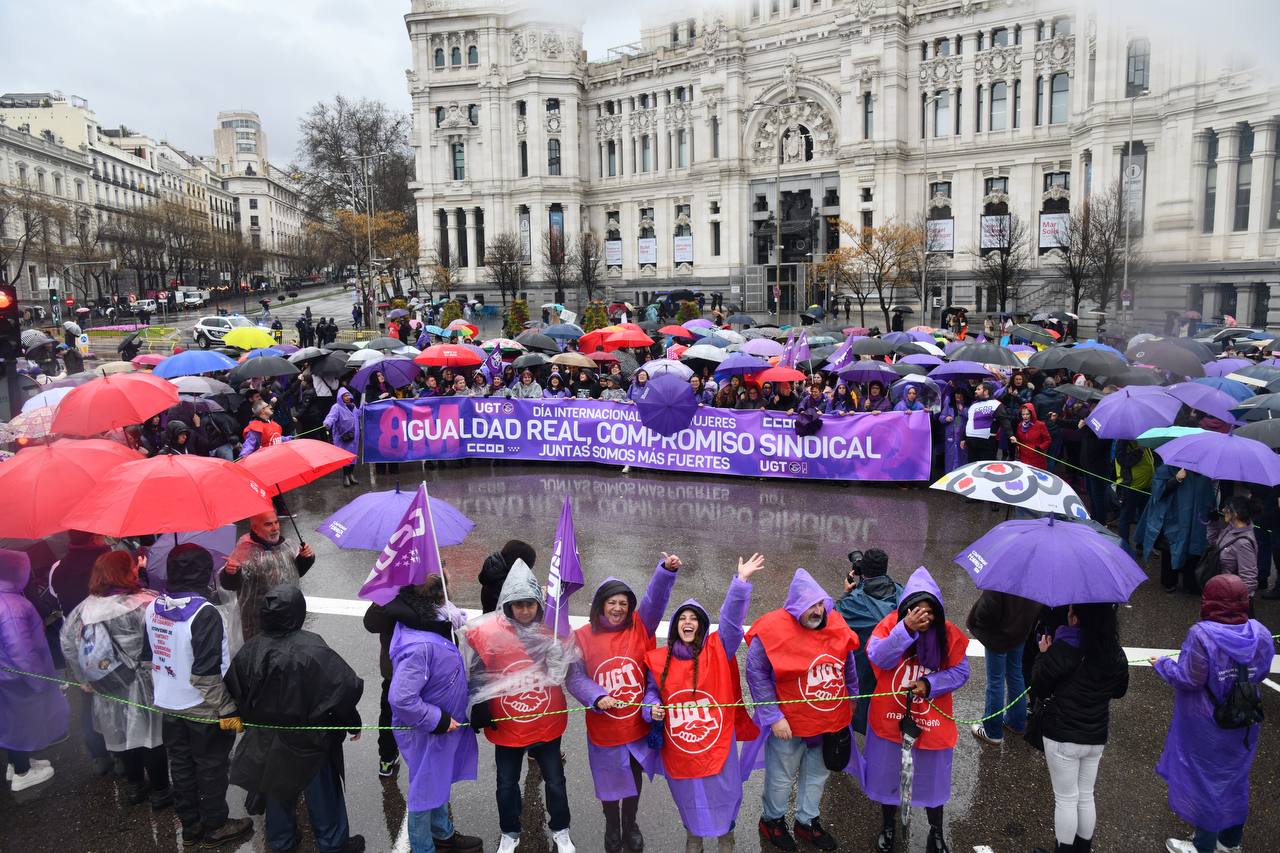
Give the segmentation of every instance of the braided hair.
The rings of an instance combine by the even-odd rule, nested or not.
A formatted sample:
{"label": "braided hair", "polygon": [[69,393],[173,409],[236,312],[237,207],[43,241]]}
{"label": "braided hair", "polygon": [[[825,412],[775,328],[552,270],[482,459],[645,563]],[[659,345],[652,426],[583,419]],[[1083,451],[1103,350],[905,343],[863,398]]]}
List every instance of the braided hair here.
{"label": "braided hair", "polygon": [[[665,687],[673,652],[675,638],[677,634],[676,623],[681,612],[686,609],[693,611],[697,617],[697,611],[690,606],[677,611],[672,620],[671,627],[672,633],[667,645],[667,651],[661,676],[659,682],[660,693],[665,693]],[[695,642],[689,645],[693,663],[691,692],[696,696],[699,658],[703,645],[695,635]]]}

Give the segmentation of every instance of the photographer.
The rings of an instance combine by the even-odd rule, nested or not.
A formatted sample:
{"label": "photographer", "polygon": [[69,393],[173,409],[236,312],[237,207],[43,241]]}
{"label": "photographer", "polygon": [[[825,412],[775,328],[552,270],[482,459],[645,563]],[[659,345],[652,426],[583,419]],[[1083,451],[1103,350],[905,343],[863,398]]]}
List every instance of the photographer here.
{"label": "photographer", "polygon": [[[858,637],[860,646],[854,653],[860,689],[863,693],[875,692],[875,677],[866,653],[867,642],[874,627],[887,615],[897,610],[903,587],[888,576],[888,556],[881,549],[871,549],[864,552],[855,550],[847,554],[852,568],[845,577],[844,596],[836,602],[835,608]],[[856,731],[865,735],[870,699],[863,698],[857,701],[853,723]]]}

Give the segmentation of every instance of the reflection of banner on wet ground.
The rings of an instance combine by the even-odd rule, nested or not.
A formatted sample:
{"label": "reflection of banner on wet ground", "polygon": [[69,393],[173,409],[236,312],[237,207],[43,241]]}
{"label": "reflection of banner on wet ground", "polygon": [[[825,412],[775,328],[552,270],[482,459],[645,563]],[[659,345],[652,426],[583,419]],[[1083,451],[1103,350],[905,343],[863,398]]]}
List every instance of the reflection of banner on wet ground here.
{"label": "reflection of banner on wet ground", "polygon": [[807,479],[876,480],[926,480],[930,473],[930,420],[927,412],[825,418],[818,434],[804,437],[795,432],[795,417],[774,412],[700,408],[689,428],[665,438],[642,426],[635,405],[586,400],[553,401],[456,398],[381,401],[364,407],[363,461],[384,462],[485,458],[613,464],[671,471]]}

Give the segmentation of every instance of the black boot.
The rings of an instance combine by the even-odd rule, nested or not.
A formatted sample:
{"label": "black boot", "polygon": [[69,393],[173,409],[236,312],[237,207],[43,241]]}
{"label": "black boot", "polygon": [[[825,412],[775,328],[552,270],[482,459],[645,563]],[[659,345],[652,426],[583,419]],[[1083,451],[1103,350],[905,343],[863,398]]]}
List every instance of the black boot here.
{"label": "black boot", "polygon": [[1092,845],[1092,839],[1086,839],[1076,836],[1073,845],[1068,847],[1064,845],[1058,845],[1069,853],[1091,853]]}
{"label": "black boot", "polygon": [[931,828],[927,841],[926,848],[926,853],[950,853],[950,849],[945,842],[941,829]]}
{"label": "black boot", "polygon": [[896,847],[896,830],[895,826],[891,825],[883,828],[877,839],[876,843],[873,849],[873,853],[895,853]]}
{"label": "black boot", "polygon": [[620,853],[623,849],[623,842],[620,827],[616,824],[606,826],[604,838],[604,842],[606,853]]}

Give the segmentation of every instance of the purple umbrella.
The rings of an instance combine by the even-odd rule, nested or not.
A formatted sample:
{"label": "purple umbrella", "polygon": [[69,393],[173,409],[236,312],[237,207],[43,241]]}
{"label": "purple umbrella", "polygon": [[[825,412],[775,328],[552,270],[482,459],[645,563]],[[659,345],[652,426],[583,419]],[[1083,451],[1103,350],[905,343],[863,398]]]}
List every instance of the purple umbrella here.
{"label": "purple umbrella", "polygon": [[640,418],[643,424],[660,435],[671,436],[688,427],[697,408],[698,404],[687,381],[668,373],[662,373],[650,378],[644,389],[635,400]]}
{"label": "purple umbrella", "polygon": [[1224,377],[1233,372],[1241,368],[1249,366],[1252,362],[1246,359],[1236,358],[1225,358],[1210,362],[1204,364],[1204,371],[1206,376],[1217,377]]}
{"label": "purple umbrella", "polygon": [[412,384],[415,379],[421,375],[422,368],[411,359],[401,358],[387,358],[365,366],[356,372],[350,382],[350,387],[358,393],[362,393],[376,372],[382,372],[392,387],[399,388]]}
{"label": "purple umbrella", "polygon": [[766,358],[782,355],[783,350],[783,345],[776,341],[766,338],[755,338],[742,345],[741,351],[749,354]]}
{"label": "purple umbrella", "polygon": [[1104,397],[1087,417],[1088,426],[1101,438],[1122,439],[1135,439],[1148,429],[1170,426],[1174,421],[1182,405],[1181,401],[1167,393],[1164,388],[1151,386],[1136,386],[1123,388]]}
{"label": "purple umbrella", "polygon": [[895,345],[903,343],[910,343],[915,341],[910,334],[906,332],[891,332],[881,336],[881,340],[887,343]]}
{"label": "purple umbrella", "polygon": [[699,318],[697,319],[689,320],[682,324],[684,328],[692,330],[696,328],[714,328],[715,324],[709,320]]}
{"label": "purple umbrella", "polygon": [[1009,351],[1016,353],[1033,353],[1037,352],[1035,347],[1022,344],[1011,344],[1006,347]]}
{"label": "purple umbrella", "polygon": [[1280,485],[1280,459],[1266,444],[1243,436],[1206,432],[1174,439],[1157,448],[1157,452],[1166,464],[1181,467],[1213,479],[1237,481],[1271,486]]}
{"label": "purple umbrella", "polygon": [[900,359],[901,363],[932,367],[937,366],[943,363],[941,358],[930,354],[911,354]]}
{"label": "purple umbrella", "polygon": [[180,544],[196,544],[206,549],[212,555],[215,567],[223,565],[234,549],[237,541],[236,527],[233,523],[212,530],[159,535],[147,551],[147,571],[150,588],[164,592],[167,588],[167,558],[173,548]]}
{"label": "purple umbrella", "polygon": [[961,360],[943,364],[930,371],[929,376],[934,379],[952,381],[959,379],[977,379],[984,380],[993,378],[990,370],[976,362]]}
{"label": "purple umbrella", "polygon": [[958,340],[948,342],[944,347],[944,354],[949,356],[956,350],[971,342],[969,341],[962,341]]}
{"label": "purple umbrella", "polygon": [[[381,550],[386,546],[416,495],[416,491],[402,491],[398,488],[392,491],[369,492],[361,495],[326,519],[315,530],[342,548]],[[446,501],[433,497],[429,497],[437,541],[440,546],[450,546],[462,543],[475,524],[470,519]]]}
{"label": "purple umbrella", "polygon": [[770,365],[763,359],[744,352],[733,353],[715,368],[715,376],[717,383],[725,377],[755,373],[768,368]]}
{"label": "purple umbrella", "polygon": [[912,341],[929,343],[933,344],[937,342],[934,336],[928,333],[920,331],[908,331],[906,333]]}
{"label": "purple umbrella", "polygon": [[842,381],[864,383],[874,381],[881,381],[887,387],[900,378],[896,372],[881,361],[861,360],[853,363],[837,374]]}
{"label": "purple umbrella", "polygon": [[1237,421],[1230,410],[1239,404],[1237,400],[1223,391],[1195,382],[1184,382],[1165,387],[1165,392],[1178,399],[1191,408],[1210,415],[1229,424],[1233,424]]}
{"label": "purple umbrella", "polygon": [[1057,523],[1051,519],[1005,521],[998,525],[955,557],[954,562],[966,570],[979,589],[997,591],[1020,596],[1053,607],[1085,603],[1115,603],[1127,601],[1135,588],[1146,579],[1145,573],[1121,547],[1083,524]]}

